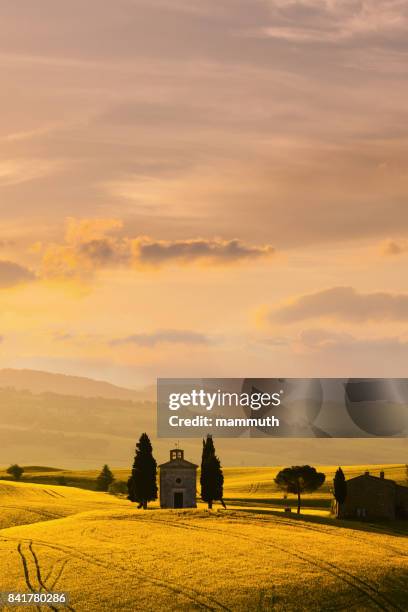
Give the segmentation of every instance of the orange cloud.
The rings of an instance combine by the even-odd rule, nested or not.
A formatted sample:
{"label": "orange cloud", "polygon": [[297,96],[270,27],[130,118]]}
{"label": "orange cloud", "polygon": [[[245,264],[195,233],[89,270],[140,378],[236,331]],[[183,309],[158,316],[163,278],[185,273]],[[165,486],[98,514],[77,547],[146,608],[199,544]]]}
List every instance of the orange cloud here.
{"label": "orange cloud", "polygon": [[77,219],[70,216],[66,221],[66,226],[65,241],[69,244],[80,244],[91,241],[105,238],[105,236],[122,228],[123,224],[120,219],[112,218],[93,218]]}
{"label": "orange cloud", "polygon": [[296,297],[290,301],[268,311],[266,317],[271,322],[289,324],[311,319],[326,318],[355,323],[365,321],[408,321],[408,294],[396,294],[385,292],[360,293],[351,287],[334,287],[317,292]]}
{"label": "orange cloud", "polygon": [[398,241],[392,240],[387,240],[381,244],[380,250],[382,255],[387,256],[397,256],[402,254],[408,252],[408,242],[402,240]]}
{"label": "orange cloud", "polygon": [[54,160],[30,159],[23,158],[25,159],[14,159],[0,160],[0,187],[14,186],[36,179],[44,177],[52,173],[59,167],[60,163]]}
{"label": "orange cloud", "polygon": [[385,351],[397,352],[406,354],[408,350],[408,342],[406,338],[401,338],[397,336],[363,337],[357,337],[349,333],[317,328],[319,329],[310,329],[302,331],[298,337],[293,342],[294,348],[309,351],[326,351],[337,352],[346,351],[350,352],[359,351],[376,351],[381,355]]}
{"label": "orange cloud", "polygon": [[149,333],[143,333],[135,334],[120,338],[114,339],[109,343],[113,346],[132,344],[144,347],[153,347],[159,344],[177,344],[200,345],[205,345],[210,343],[210,338],[204,334],[191,330],[165,329]]}
{"label": "orange cloud", "polygon": [[233,264],[239,262],[274,256],[275,250],[270,244],[260,246],[248,245],[236,239],[228,240],[217,238],[212,239],[158,240],[146,236],[132,237],[117,235],[117,230],[122,229],[122,223],[115,219],[69,219],[64,244],[52,244],[44,248],[42,259],[42,275],[46,277],[66,277],[85,276],[106,268],[121,266],[132,268],[151,266],[157,267],[172,263],[186,264],[199,263],[210,265],[225,264]]}
{"label": "orange cloud", "polygon": [[166,241],[142,237],[132,241],[132,248],[135,262],[141,264],[160,265],[173,262],[190,263],[198,261],[214,264],[225,264],[271,256],[275,253],[275,249],[270,245],[256,246],[247,245],[236,239],[231,240],[213,239],[197,239]]}
{"label": "orange cloud", "polygon": [[6,261],[2,260],[4,261],[0,261],[0,288],[7,288],[23,283],[35,280],[36,276],[31,270],[16,263],[10,261]]}

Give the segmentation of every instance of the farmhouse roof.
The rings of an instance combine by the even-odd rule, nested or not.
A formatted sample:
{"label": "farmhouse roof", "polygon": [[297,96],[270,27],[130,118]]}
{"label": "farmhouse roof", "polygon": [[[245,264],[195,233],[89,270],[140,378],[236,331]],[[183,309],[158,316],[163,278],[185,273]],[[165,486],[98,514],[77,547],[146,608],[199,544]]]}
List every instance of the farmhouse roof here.
{"label": "farmhouse roof", "polygon": [[387,486],[391,486],[403,488],[408,490],[408,487],[399,484],[394,481],[395,480],[385,478],[381,475],[380,477],[372,475],[368,473],[367,473],[348,479],[347,482],[353,481],[357,481],[363,479],[369,479],[373,481],[377,481],[379,483],[383,483]]}

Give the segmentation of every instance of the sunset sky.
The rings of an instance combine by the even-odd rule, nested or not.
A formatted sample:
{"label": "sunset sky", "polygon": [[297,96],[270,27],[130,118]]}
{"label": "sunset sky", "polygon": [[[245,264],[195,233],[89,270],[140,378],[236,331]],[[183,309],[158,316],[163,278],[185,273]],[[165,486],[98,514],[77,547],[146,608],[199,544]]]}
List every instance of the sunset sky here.
{"label": "sunset sky", "polygon": [[158,376],[408,376],[408,153],[408,0],[114,0],[72,0],[68,2],[15,0],[1,3],[0,63],[2,100],[0,118],[0,367],[30,368],[99,378],[130,387],[149,384]]}

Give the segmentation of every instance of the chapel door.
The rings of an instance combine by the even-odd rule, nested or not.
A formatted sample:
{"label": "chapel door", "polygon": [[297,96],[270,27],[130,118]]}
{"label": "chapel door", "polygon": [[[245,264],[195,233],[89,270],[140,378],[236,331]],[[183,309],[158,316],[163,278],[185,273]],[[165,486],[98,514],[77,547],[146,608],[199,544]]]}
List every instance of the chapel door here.
{"label": "chapel door", "polygon": [[183,508],[183,492],[175,492],[174,495],[174,508]]}

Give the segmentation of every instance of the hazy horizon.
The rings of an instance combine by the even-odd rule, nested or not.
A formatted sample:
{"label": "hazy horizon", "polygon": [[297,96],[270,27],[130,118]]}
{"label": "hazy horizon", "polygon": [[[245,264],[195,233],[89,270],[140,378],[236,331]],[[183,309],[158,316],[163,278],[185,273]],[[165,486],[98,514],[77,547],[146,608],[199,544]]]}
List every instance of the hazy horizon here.
{"label": "hazy horizon", "polygon": [[[154,389],[146,392],[132,391],[108,385],[104,382],[38,372],[17,372],[0,370],[0,401],[2,422],[0,429],[0,464],[5,466],[16,462],[24,465],[46,465],[76,469],[91,469],[108,462],[112,467],[125,468],[131,467],[136,441],[145,430],[151,438],[158,463],[168,460],[169,451],[178,440],[188,459],[201,464],[201,438],[189,439],[178,438],[176,431],[174,438],[156,438],[156,407]],[[367,438],[363,439],[341,438],[239,438],[229,439],[215,437],[215,444],[224,466],[269,466],[312,463],[318,465],[406,464],[408,438]]]}

